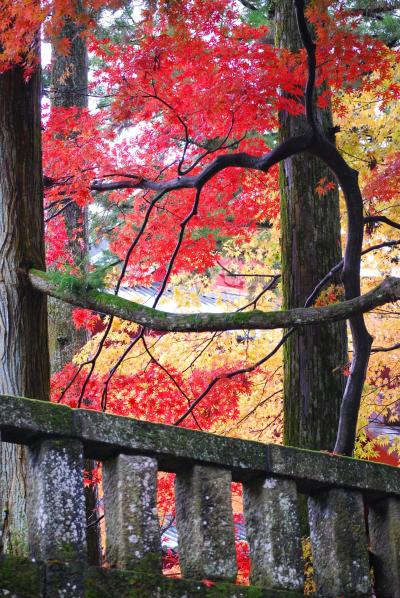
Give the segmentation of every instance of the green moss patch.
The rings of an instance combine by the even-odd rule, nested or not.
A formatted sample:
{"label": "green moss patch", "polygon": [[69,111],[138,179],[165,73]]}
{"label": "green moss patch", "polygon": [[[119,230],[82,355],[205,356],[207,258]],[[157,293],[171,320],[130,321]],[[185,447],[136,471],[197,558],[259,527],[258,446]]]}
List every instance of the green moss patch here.
{"label": "green moss patch", "polygon": [[0,558],[0,595],[6,595],[3,590],[11,593],[19,598],[40,598],[43,594],[41,589],[43,575],[43,571],[41,566],[31,560],[15,557]]}

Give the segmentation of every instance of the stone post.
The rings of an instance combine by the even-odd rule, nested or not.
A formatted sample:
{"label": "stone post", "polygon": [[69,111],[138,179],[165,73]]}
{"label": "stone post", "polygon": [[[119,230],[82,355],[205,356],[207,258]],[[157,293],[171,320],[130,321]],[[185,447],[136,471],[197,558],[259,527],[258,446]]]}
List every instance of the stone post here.
{"label": "stone post", "polygon": [[310,532],[312,546],[313,562],[318,592],[325,598],[335,598],[339,596],[366,597],[371,595],[371,589],[369,573],[369,563],[365,523],[363,498],[361,493],[344,489],[331,489],[310,497],[308,501]]}
{"label": "stone post", "polygon": [[104,501],[106,528],[106,558],[111,566],[128,569],[141,568],[161,573],[161,547],[160,530],[157,509],[157,461],[151,457],[119,454],[120,455],[103,463],[103,475]]}
{"label": "stone post", "polygon": [[29,549],[32,557],[45,562],[46,570],[46,596],[66,596],[70,598],[83,596],[83,579],[86,561],[86,529],[83,475],[83,450],[81,441],[65,439],[48,439],[44,440],[29,448],[27,512],[28,520]]}
{"label": "stone post", "polygon": [[237,571],[231,493],[231,472],[220,468],[195,465],[190,471],[178,473],[176,477],[175,489],[176,497],[176,515],[178,535],[179,555],[181,570],[184,577],[195,579],[232,580],[236,579]]}
{"label": "stone post", "polygon": [[369,526],[371,550],[373,561],[376,590],[377,596],[384,598],[400,598],[400,500],[396,497],[387,497],[371,505],[369,509]]}
{"label": "stone post", "polygon": [[246,531],[250,549],[251,565],[250,579],[252,584],[263,587],[290,590],[303,590],[304,567],[302,563],[300,529],[297,508],[297,489],[294,481],[268,477],[263,480],[259,480],[244,485],[244,508],[246,524]]}

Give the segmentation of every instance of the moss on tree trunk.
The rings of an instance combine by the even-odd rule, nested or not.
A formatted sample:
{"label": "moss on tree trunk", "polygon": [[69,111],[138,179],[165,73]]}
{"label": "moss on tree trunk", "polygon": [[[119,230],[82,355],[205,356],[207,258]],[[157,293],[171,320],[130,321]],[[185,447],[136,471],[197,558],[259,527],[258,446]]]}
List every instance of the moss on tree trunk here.
{"label": "moss on tree trunk", "polygon": [[[88,104],[88,57],[86,41],[80,34],[80,29],[74,20],[67,18],[64,22],[64,26],[60,35],[70,40],[71,44],[70,52],[66,55],[58,51],[57,42],[53,46],[53,57],[51,73],[51,100],[54,107],[68,108],[73,107],[86,108]],[[49,302],[49,336],[51,367],[51,372],[54,373],[62,369],[82,347],[87,341],[86,329],[77,330],[72,324],[71,319],[73,308],[64,302],[51,298]],[[72,202],[65,209],[62,216],[65,220],[69,242],[69,248],[74,258],[74,265],[83,270],[87,252],[87,219],[86,210]],[[75,1],[77,11],[81,10],[81,4],[80,0]]]}
{"label": "moss on tree trunk", "polygon": [[[320,197],[315,190],[319,180],[325,177],[328,182],[334,180],[328,168],[318,159],[308,153],[286,159],[280,166],[282,276],[284,309],[303,306],[307,298],[317,283],[341,258],[339,201],[337,188]],[[341,367],[347,362],[347,348],[346,325],[342,323],[300,329],[291,336],[284,347],[284,442],[289,445],[307,448],[332,450],[337,432],[340,405],[344,387],[344,379]],[[301,44],[292,0],[275,0],[275,38],[277,47],[298,50]],[[293,117],[283,111],[279,116],[281,141],[306,130],[305,117]],[[332,128],[332,110],[317,110],[317,117],[321,127],[326,132]]]}

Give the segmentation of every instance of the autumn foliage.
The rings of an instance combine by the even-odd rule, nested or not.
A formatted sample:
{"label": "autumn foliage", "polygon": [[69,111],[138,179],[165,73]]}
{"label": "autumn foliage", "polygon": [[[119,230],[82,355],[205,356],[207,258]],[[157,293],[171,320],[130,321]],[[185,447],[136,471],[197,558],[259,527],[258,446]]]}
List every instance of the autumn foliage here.
{"label": "autumn foliage", "polygon": [[[96,58],[90,93],[101,100],[96,109],[52,109],[44,114],[44,164],[49,183],[45,191],[49,218],[47,229],[49,266],[73,265],[74,257],[69,255],[63,216],[51,217],[61,208],[66,194],[80,206],[97,205],[114,216],[113,226],[98,225],[93,234],[107,240],[109,252],[127,264],[122,284],[131,287],[194,277],[203,289],[212,289],[211,278],[227,253],[240,255],[265,223],[279,230],[279,200],[276,168],[266,175],[231,168],[209,181],[202,193],[201,201],[194,211],[194,190],[181,190],[162,195],[154,204],[152,193],[120,188],[107,193],[91,192],[92,181],[140,181],[141,177],[161,181],[176,175],[195,174],[218,155],[230,151],[266,152],[272,144],[279,109],[301,114],[305,74],[305,54],[276,50],[268,40],[268,27],[245,22],[237,2],[222,1],[182,3],[167,7],[161,3],[156,17],[144,11],[132,31],[108,37],[96,35],[89,23],[82,22],[92,56]],[[340,3],[332,4],[330,14],[323,2],[310,8],[307,15],[317,34],[318,102],[322,107],[331,101],[341,119],[346,119],[349,99],[373,92],[383,112],[400,90],[393,76],[395,53],[376,40],[357,34],[357,19],[350,19]],[[199,394],[212,374],[218,376],[221,368],[195,368],[189,377],[181,375],[171,362],[167,367],[177,384],[154,363],[143,371],[129,375],[116,371],[109,386],[108,409],[128,415],[162,418],[163,411],[171,424],[183,409],[186,401],[177,387],[190,386],[189,401]],[[231,384],[227,379],[218,383],[216,393],[229,398],[220,409],[210,393],[202,425],[213,411],[216,420],[226,411],[226,417],[236,416],[234,405],[241,393],[251,392],[251,381]],[[95,370],[79,402],[98,409],[104,374],[101,367]],[[385,184],[385,192],[393,198],[396,179],[396,155],[389,156],[386,168],[365,182],[367,198],[391,168],[393,187]],[[62,400],[77,402],[86,371],[82,370]],[[98,316],[89,316],[78,310],[74,322],[97,331]],[[64,388],[75,366],[71,366],[54,378],[54,388]],[[318,180],[314,188],[321,197],[335,184],[332,180]],[[154,409],[149,388],[164,388],[158,401],[164,405]],[[121,344],[113,337],[104,346],[122,347],[135,333],[127,332]],[[147,379],[150,408],[129,395],[142,397]],[[182,223],[186,223],[184,237],[170,268]],[[265,265],[256,261],[252,263],[262,271]],[[49,27],[57,31],[56,18]],[[113,286],[112,274],[106,284]],[[322,296],[317,304],[327,304]],[[145,233],[139,233],[145,220]],[[233,367],[243,365],[240,359]]]}
{"label": "autumn foliage", "polygon": [[[279,215],[278,167],[264,173],[229,168],[207,182],[198,205],[193,188],[160,194],[133,188],[143,178],[158,182],[199,172],[218,156],[228,152],[265,153],[275,145],[279,111],[302,115],[306,74],[305,50],[295,53],[273,47],[268,26],[246,19],[241,4],[232,0],[193,0],[189,2],[159,2],[158,14],[143,10],[132,27],[116,31],[95,26],[102,11],[120,9],[118,0],[90,0],[83,3],[83,10],[75,11],[75,3],[59,0],[2,2],[0,70],[21,64],[28,78],[38,61],[35,48],[40,25],[47,39],[56,40],[58,50],[68,55],[70,42],[60,35],[65,18],[76,19],[88,44],[92,63],[89,108],[55,108],[43,102],[43,152],[48,267],[73,274],[77,266],[69,241],[82,237],[82,226],[69,233],[63,209],[67,200],[88,209],[92,217],[91,243],[105,245],[114,266],[107,271],[103,283],[112,293],[116,283],[133,293],[141,289],[153,289],[152,301],[164,286],[172,295],[159,298],[180,307],[201,306],[211,295],[216,306],[228,301],[240,309],[269,282],[263,273],[279,275]],[[197,337],[152,332],[79,309],[74,311],[74,326],[87,328],[93,337],[79,355],[52,379],[52,399],[77,407],[106,410],[121,415],[172,424],[212,385],[199,404],[183,422],[185,426],[279,442],[282,422],[280,355],[250,373],[230,374],[257,361],[278,339],[273,335],[202,334]],[[349,15],[344,2],[313,2],[306,14],[315,31],[317,47],[317,104],[322,108],[332,104],[340,130],[338,142],[347,154],[366,163],[361,173],[367,213],[394,215],[400,175],[400,154],[390,142],[378,144],[381,152],[371,152],[361,138],[365,111],[372,111],[380,118],[390,118],[400,91],[396,69],[397,52],[376,39],[358,33],[359,16]],[[375,360],[368,378],[368,390],[379,389],[383,410],[399,386],[399,374],[389,357],[388,363]],[[328,287],[316,301],[316,306],[342,300],[342,288]],[[170,478],[161,480],[165,513],[173,509]],[[274,286],[260,297],[257,306],[278,305],[279,293]],[[238,541],[238,557],[244,580],[248,572],[248,546]],[[336,183],[329,179],[314,181],[319,202]],[[106,190],[106,182],[132,182],[132,188]],[[363,435],[359,445],[364,457],[374,450]],[[371,231],[371,243],[385,238],[380,227]],[[239,272],[260,277],[234,277]],[[360,124],[360,132],[345,133]]]}

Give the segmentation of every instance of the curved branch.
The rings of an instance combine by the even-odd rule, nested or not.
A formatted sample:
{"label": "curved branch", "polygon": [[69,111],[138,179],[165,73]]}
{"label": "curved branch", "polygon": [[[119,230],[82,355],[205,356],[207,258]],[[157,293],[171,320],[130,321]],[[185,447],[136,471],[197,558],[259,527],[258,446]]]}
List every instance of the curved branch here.
{"label": "curved branch", "polygon": [[[342,259],[329,271],[323,279],[321,279],[307,299],[304,307],[309,307],[314,301],[318,296],[323,287],[332,279],[336,272],[340,271],[343,268],[344,260]],[[392,247],[400,245],[400,240],[393,240],[384,242],[368,247],[361,252],[361,256],[369,253],[383,248]]]}
{"label": "curved branch", "polygon": [[[335,175],[343,191],[347,208],[348,226],[348,233],[344,255],[342,279],[345,290],[346,301],[359,296],[361,291],[360,276],[361,256],[364,228],[363,205],[362,197],[358,181],[358,172],[354,170],[347,164],[333,144],[318,133],[311,152],[323,160]],[[339,454],[351,455],[354,447],[358,413],[372,344],[372,338],[366,327],[363,316],[359,313],[350,319],[350,327],[353,340],[353,358],[342,401],[340,415],[338,433],[334,451]]]}
{"label": "curved branch", "polygon": [[390,352],[395,350],[400,349],[400,343],[396,343],[396,344],[390,346],[384,347],[372,347],[371,352],[371,353],[386,352]]}
{"label": "curved branch", "polygon": [[380,216],[376,215],[378,216],[368,216],[364,217],[364,223],[384,223],[396,229],[400,230],[400,223],[398,223],[390,219],[385,216]]}
{"label": "curved branch", "polygon": [[167,192],[182,189],[200,189],[214,176],[227,168],[246,168],[266,172],[274,165],[286,158],[304,151],[309,148],[312,141],[311,133],[290,138],[279,145],[268,153],[262,156],[254,156],[245,152],[225,154],[218,156],[197,175],[185,176],[179,176],[169,180],[158,182],[132,174],[126,174],[120,175],[116,172],[114,176],[124,176],[126,180],[109,181],[95,180],[89,188],[93,191],[110,191],[120,189],[137,189]]}
{"label": "curved branch", "polygon": [[173,425],[180,425],[186,418],[197,406],[217,383],[224,378],[229,380],[240,375],[250,373],[268,361],[271,357],[277,353],[281,346],[283,346],[287,339],[292,333],[294,329],[291,329],[283,335],[281,339],[269,353],[256,362],[249,366],[232,371],[224,375],[222,374],[213,378],[205,389],[193,402],[187,410]]}
{"label": "curved branch", "polygon": [[295,0],[295,8],[298,28],[302,42],[307,54],[307,60],[308,74],[305,91],[305,112],[307,121],[313,132],[317,130],[314,113],[314,94],[315,86],[316,64],[316,46],[311,37],[305,17],[304,10],[304,0]]}
{"label": "curved branch", "polygon": [[343,320],[371,310],[376,307],[400,299],[400,278],[387,277],[378,287],[363,295],[344,302],[325,307],[301,308],[269,312],[255,310],[248,312],[177,314],[148,307],[115,295],[96,290],[85,289],[84,293],[62,288],[55,281],[51,273],[32,269],[28,271],[29,280],[34,288],[46,294],[63,300],[74,305],[124,319],[154,330],[176,332],[193,332],[253,329],[271,329],[295,327]]}
{"label": "curved branch", "polygon": [[[362,196],[358,182],[358,172],[349,166],[333,144],[317,129],[314,118],[315,45],[310,35],[304,12],[304,0],[294,0],[299,31],[307,55],[308,75],[305,93],[305,110],[308,123],[313,133],[313,138],[310,151],[327,165],[336,177],[343,191],[346,203],[348,223],[348,233],[343,263],[342,279],[345,290],[345,295],[347,302],[359,296],[361,291],[360,276],[361,255],[364,229],[363,206]],[[334,452],[342,454],[351,455],[354,447],[357,420],[363,387],[369,360],[372,338],[367,329],[361,312],[349,318],[354,350],[353,358],[341,405],[339,425]]]}
{"label": "curved branch", "polygon": [[397,0],[391,0],[384,2],[376,2],[374,5],[363,8],[364,7],[354,8],[350,8],[345,11],[345,14],[352,16],[362,16],[367,18],[400,9],[400,2]]}

